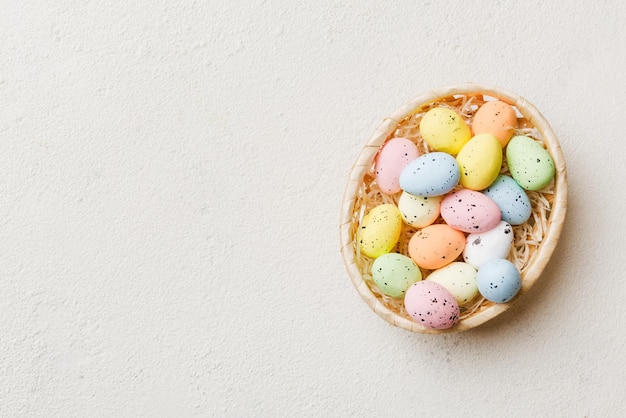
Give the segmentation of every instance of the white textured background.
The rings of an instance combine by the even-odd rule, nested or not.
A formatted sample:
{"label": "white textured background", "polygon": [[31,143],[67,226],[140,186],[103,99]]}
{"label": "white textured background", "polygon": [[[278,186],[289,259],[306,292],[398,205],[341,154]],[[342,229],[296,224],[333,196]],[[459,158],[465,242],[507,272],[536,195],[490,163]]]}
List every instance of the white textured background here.
{"label": "white textured background", "polygon": [[[447,2],[346,2],[46,1],[1,1],[0,37],[0,416],[452,416],[605,417],[626,413],[626,245],[624,157],[626,98],[626,3],[620,1]],[[570,192],[567,222],[552,262],[531,292],[506,313],[471,333],[437,336],[413,334],[392,327],[369,310],[352,287],[339,254],[339,211],[347,175],[363,144],[385,116],[428,88],[465,81],[491,83],[522,95],[539,108],[559,135],[568,165]]]}

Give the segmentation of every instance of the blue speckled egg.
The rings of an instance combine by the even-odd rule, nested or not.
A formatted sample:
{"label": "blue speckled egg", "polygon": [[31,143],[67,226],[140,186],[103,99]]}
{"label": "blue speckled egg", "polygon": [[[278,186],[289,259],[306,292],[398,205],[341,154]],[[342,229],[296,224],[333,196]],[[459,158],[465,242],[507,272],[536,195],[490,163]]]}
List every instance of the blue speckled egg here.
{"label": "blue speckled egg", "polygon": [[431,197],[444,195],[453,189],[458,183],[460,176],[460,172],[459,167],[455,158],[448,154],[443,152],[433,152],[421,156],[410,163],[402,172],[399,180],[401,188],[408,193],[415,195]]}
{"label": "blue speckled egg", "polygon": [[526,222],[531,215],[531,203],[524,189],[511,177],[504,175],[499,175],[496,179],[483,193],[492,199],[501,210],[502,219],[512,225],[520,225]]}
{"label": "blue speckled egg", "polygon": [[506,303],[513,299],[517,294],[521,288],[522,283],[520,273],[513,263],[505,259],[494,259],[483,264],[479,269],[476,278],[478,288],[481,295],[490,301],[497,303]]}

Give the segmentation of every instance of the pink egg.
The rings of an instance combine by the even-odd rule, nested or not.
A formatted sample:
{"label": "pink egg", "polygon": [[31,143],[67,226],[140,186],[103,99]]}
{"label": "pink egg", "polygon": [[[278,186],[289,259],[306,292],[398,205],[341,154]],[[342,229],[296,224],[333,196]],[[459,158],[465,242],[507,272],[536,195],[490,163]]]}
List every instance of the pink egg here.
{"label": "pink egg", "polygon": [[376,158],[375,170],[376,172],[376,180],[381,190],[387,194],[393,194],[398,193],[401,189],[399,183],[399,177],[405,167],[419,156],[418,150],[415,144],[410,140],[403,138],[394,138],[387,141],[380,150]]}
{"label": "pink egg", "polygon": [[441,215],[445,222],[451,227],[460,231],[471,233],[483,232],[488,231],[496,227],[501,219],[501,212],[496,203],[484,194],[480,192],[467,189],[462,189],[445,196],[441,203]]}
{"label": "pink egg", "polygon": [[428,328],[435,329],[446,329],[452,327],[458,322],[460,314],[460,309],[458,304],[453,295],[441,285],[435,282],[429,281],[421,281],[411,285],[406,292],[404,302],[405,308],[410,317],[416,322]]}

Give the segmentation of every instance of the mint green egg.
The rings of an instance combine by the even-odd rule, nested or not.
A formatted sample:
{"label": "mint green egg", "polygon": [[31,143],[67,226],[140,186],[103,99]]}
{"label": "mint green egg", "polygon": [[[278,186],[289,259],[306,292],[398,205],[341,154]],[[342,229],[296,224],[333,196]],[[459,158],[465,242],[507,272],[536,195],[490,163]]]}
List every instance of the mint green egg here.
{"label": "mint green egg", "polygon": [[535,140],[529,137],[520,135],[512,138],[506,148],[506,156],[507,162],[511,175],[516,182],[524,189],[534,191],[542,189],[550,183],[554,177],[555,173],[555,167],[554,162],[547,150],[543,148],[541,144]]}
{"label": "mint green egg", "polygon": [[400,298],[404,297],[406,290],[413,284],[422,279],[421,271],[412,259],[406,256],[396,253],[388,253],[380,256],[372,263],[371,273],[375,283],[384,294],[396,298]]}

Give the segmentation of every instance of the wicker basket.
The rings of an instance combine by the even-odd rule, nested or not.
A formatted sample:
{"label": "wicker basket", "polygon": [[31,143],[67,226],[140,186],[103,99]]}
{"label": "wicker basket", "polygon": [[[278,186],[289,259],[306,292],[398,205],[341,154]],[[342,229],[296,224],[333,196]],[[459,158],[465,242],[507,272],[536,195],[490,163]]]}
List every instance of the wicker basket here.
{"label": "wicker basket", "polygon": [[[540,277],[556,246],[564,220],[567,203],[567,188],[565,163],[559,143],[548,123],[534,106],[516,94],[487,85],[468,83],[440,88],[418,96],[384,120],[364,147],[352,169],[346,189],[342,206],[340,228],[341,250],[348,273],[356,289],[366,303],[380,316],[391,324],[413,332],[430,333],[446,333],[468,330],[486,322],[508,309],[520,296],[528,291]],[[507,102],[518,111],[518,128],[515,134],[523,134],[531,137],[544,145],[554,160],[556,171],[555,177],[551,184],[536,192],[527,192],[532,204],[532,216],[526,224],[515,227],[515,242],[507,258],[515,264],[521,272],[522,288],[516,297],[509,303],[495,304],[481,297],[461,311],[461,319],[453,328],[437,330],[426,328],[411,320],[404,309],[402,301],[383,295],[371,278],[370,271],[372,260],[360,253],[357,236],[362,218],[371,208],[381,203],[397,203],[400,194],[389,196],[381,192],[375,181],[374,160],[380,148],[389,138],[404,137],[414,141],[422,154],[430,151],[422,139],[418,128],[420,119],[429,108],[440,106],[454,108],[470,123],[475,110],[483,103],[494,98]],[[408,255],[407,244],[415,229],[403,224],[401,238],[393,251]],[[509,173],[505,161],[501,173]],[[423,277],[427,276],[430,272],[422,269]]]}

